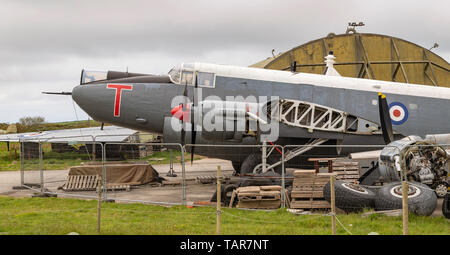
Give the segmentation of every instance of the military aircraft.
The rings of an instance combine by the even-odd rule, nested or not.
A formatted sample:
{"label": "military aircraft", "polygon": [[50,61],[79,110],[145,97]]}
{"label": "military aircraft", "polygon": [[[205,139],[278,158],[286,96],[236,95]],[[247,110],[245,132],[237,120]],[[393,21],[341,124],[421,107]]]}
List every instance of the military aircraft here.
{"label": "military aircraft", "polygon": [[[429,134],[442,134],[429,139],[439,138],[440,143],[450,143],[450,88],[374,80],[341,77],[333,67],[333,55],[326,57],[327,73],[323,75],[203,63],[185,63],[170,70],[168,74],[163,76],[113,71],[102,72],[82,70],[80,84],[71,91],[58,94],[71,94],[74,101],[95,120],[138,130],[163,133],[164,142],[191,143],[186,148],[198,154],[231,160],[236,171],[242,174],[272,171],[280,172],[280,153],[264,151],[265,145],[299,145],[288,150],[283,161],[287,164],[306,164],[305,158],[300,156],[306,152],[310,155],[342,156],[368,149],[357,145],[379,145],[388,144],[415,134],[417,142]],[[263,144],[263,154],[260,149],[241,146]],[[221,147],[207,147],[202,144],[213,144],[230,145]],[[439,157],[448,157],[445,152]],[[326,147],[316,145],[334,145]],[[356,145],[351,148],[344,145]]]}

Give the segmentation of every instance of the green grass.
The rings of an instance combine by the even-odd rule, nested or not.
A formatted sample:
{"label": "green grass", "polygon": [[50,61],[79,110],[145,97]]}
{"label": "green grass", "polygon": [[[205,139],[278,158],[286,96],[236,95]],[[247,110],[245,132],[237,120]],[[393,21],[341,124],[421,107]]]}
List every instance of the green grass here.
{"label": "green grass", "polygon": [[[82,234],[96,234],[97,220],[97,201],[92,201],[73,199],[49,198],[22,198],[0,197],[0,234],[66,234],[70,232],[76,232]],[[216,224],[216,218],[215,207],[199,207],[189,208],[181,206],[168,207],[138,204],[102,203],[102,217],[101,234],[123,235],[134,234],[142,235],[151,234],[162,234],[167,235],[178,234],[182,235],[195,234],[215,234]],[[331,233],[331,220],[329,216],[315,215],[294,215],[282,209],[270,212],[262,211],[247,211],[226,208],[222,214],[221,227],[221,233],[235,235],[246,234],[315,235],[326,235]],[[380,215],[373,215],[365,218],[358,214],[338,215],[339,219],[352,234],[366,235],[370,232],[377,232],[381,234],[402,234],[402,217],[391,217]],[[442,217],[422,217],[409,215],[409,234],[450,234],[450,221]],[[338,224],[337,233],[341,235],[349,234]]]}
{"label": "green grass", "polygon": [[[149,161],[150,164],[169,164],[170,162],[170,158],[171,156],[169,151],[164,151],[162,152],[154,152],[151,156],[140,159],[143,160]],[[180,163],[181,161],[181,152],[179,151],[172,151],[172,157],[173,163]],[[190,153],[185,153],[185,162],[190,161],[191,155]],[[203,158],[205,158],[199,155],[194,155],[194,160],[197,160]]]}
{"label": "green grass", "polygon": [[[78,166],[82,163],[91,161],[91,156],[86,153],[75,153],[73,152],[57,153],[51,150],[50,144],[44,144],[43,147],[44,154],[43,161],[43,170],[56,170],[67,169],[73,166]],[[6,143],[0,141],[0,171],[5,171],[20,170],[20,148],[18,143],[10,143],[10,151],[7,151]],[[154,165],[159,164],[170,164],[170,152],[167,150],[162,152],[155,152],[150,156],[144,158],[124,160],[122,162],[148,161],[149,163]],[[25,159],[24,170],[39,170],[40,168],[39,159]],[[181,159],[181,151],[172,151],[172,158],[174,163],[180,163]],[[186,161],[190,160],[190,154],[186,152],[185,157]],[[202,159],[202,157],[198,155],[195,155],[194,160]],[[98,159],[99,163],[102,159]]]}

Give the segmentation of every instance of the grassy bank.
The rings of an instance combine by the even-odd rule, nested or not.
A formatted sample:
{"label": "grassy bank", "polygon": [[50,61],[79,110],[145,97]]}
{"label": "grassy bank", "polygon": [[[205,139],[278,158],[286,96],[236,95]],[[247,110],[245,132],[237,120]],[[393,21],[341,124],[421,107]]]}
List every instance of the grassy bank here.
{"label": "grassy bank", "polygon": [[[73,199],[49,198],[22,198],[0,197],[0,234],[66,234],[70,232],[76,232],[82,234],[96,234],[97,219],[96,208],[98,202]],[[186,235],[191,234],[215,234],[216,215],[214,207],[190,208],[179,206],[169,207],[135,204],[102,203],[102,234],[165,234],[169,235],[176,234]],[[282,209],[270,212],[260,211],[246,211],[235,209],[225,209],[222,215],[221,228],[222,234],[270,234],[293,235],[314,234],[327,235],[331,233],[331,220],[328,216],[316,215],[294,215]],[[367,217],[363,217],[359,214],[351,214],[349,215],[338,215],[339,221],[353,234],[366,235],[370,232],[377,232],[381,234],[393,234],[400,235],[402,231],[402,217],[391,217],[380,215],[374,215]],[[450,234],[450,222],[443,217],[421,217],[409,215],[409,234]],[[342,235],[348,234],[339,224],[336,231]]]}

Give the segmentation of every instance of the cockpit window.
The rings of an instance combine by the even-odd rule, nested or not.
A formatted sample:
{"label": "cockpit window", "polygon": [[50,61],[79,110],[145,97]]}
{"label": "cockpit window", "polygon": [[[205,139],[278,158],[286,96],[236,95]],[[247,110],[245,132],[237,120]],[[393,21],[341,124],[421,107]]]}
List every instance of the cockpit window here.
{"label": "cockpit window", "polygon": [[92,82],[96,81],[105,80],[107,79],[107,71],[96,71],[82,70],[80,84],[83,84]]}
{"label": "cockpit window", "polygon": [[199,70],[196,70],[196,65],[192,63],[185,63],[175,67],[170,70],[168,74],[172,82],[176,84],[183,85],[188,85],[193,86],[196,82],[198,86],[204,87],[208,87],[213,88],[215,84],[215,73],[209,72],[203,72]]}
{"label": "cockpit window", "polygon": [[180,84],[181,68],[180,66],[177,66],[175,67],[170,70],[168,74],[172,82],[176,84]]}
{"label": "cockpit window", "polygon": [[193,85],[193,71],[187,71],[183,70],[182,73],[181,81],[181,85],[185,85],[185,84],[189,85]]}
{"label": "cockpit window", "polygon": [[212,87],[214,87],[214,73],[202,72],[198,72],[198,81],[197,81],[199,86]]}

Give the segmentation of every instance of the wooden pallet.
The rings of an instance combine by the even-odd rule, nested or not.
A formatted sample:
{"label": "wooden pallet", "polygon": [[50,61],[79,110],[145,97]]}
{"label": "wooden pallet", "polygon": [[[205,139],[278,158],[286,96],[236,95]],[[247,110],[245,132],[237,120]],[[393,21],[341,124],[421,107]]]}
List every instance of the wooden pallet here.
{"label": "wooden pallet", "polygon": [[[98,175],[69,175],[66,183],[59,188],[65,191],[96,191],[98,187],[98,182],[99,178]],[[107,190],[112,190],[114,191],[119,190],[123,190],[130,191],[132,185],[124,183],[107,183]]]}
{"label": "wooden pallet", "polygon": [[315,199],[311,198],[310,200],[303,200],[293,199],[290,203],[290,208],[293,209],[330,209],[331,207],[330,203],[327,201],[323,199]]}
{"label": "wooden pallet", "polygon": [[281,207],[281,186],[249,186],[245,187],[240,187],[233,191],[232,197],[230,201],[229,207],[233,207],[232,206],[237,197],[238,201],[237,207],[240,208],[266,209],[275,209]]}
{"label": "wooden pallet", "polygon": [[314,170],[298,170],[294,172],[294,178],[293,187],[291,193],[290,208],[295,209],[330,209],[330,204],[323,198],[323,188],[330,180],[330,176],[337,175],[333,173],[318,173]]}
{"label": "wooden pallet", "polygon": [[131,186],[129,184],[117,183],[108,183],[107,186],[107,190],[115,191],[120,190],[124,190],[129,191],[131,190]]}
{"label": "wooden pallet", "polygon": [[[209,184],[216,183],[217,177],[218,176],[197,176],[196,179],[197,182],[203,184]],[[224,183],[228,183],[230,179],[230,177],[226,176],[225,175],[222,179],[223,184]]]}
{"label": "wooden pallet", "polygon": [[337,173],[336,180],[340,180],[348,182],[353,182],[358,180],[360,176],[359,173],[359,168],[360,170],[359,164],[358,162],[346,161],[348,162],[342,161],[336,161],[338,162],[333,162],[333,173]]}
{"label": "wooden pallet", "polygon": [[182,181],[180,180],[168,181],[170,180],[163,180],[161,184],[163,186],[169,186],[167,185],[173,186],[177,186],[182,184]]}
{"label": "wooden pallet", "polygon": [[97,189],[98,183],[98,176],[96,175],[69,175],[67,181],[61,188],[66,191],[94,191]]}
{"label": "wooden pallet", "polygon": [[281,200],[265,201],[240,201],[239,199],[237,206],[235,207],[239,208],[256,209],[277,209],[281,207]]}

